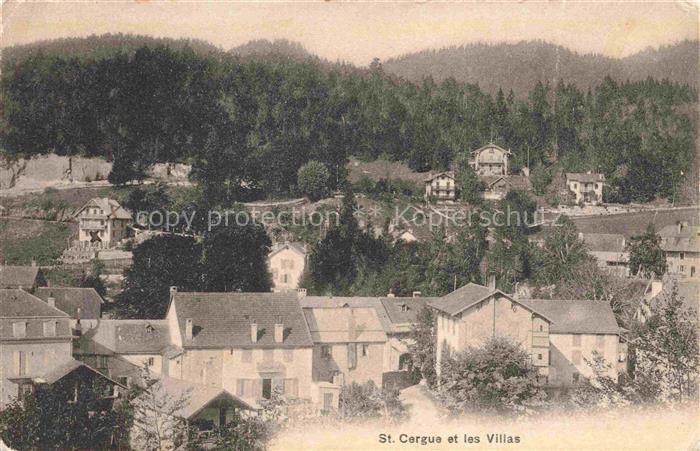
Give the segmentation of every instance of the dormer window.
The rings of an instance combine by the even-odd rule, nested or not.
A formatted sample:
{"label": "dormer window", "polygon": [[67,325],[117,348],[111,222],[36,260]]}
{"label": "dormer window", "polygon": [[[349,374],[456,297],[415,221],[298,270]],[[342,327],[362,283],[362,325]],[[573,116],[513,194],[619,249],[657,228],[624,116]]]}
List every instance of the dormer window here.
{"label": "dormer window", "polygon": [[409,309],[407,305],[405,304],[400,304],[401,312],[408,312]]}
{"label": "dormer window", "polygon": [[151,334],[154,330],[154,327],[150,324],[146,324],[145,328],[147,333]]}
{"label": "dormer window", "polygon": [[23,321],[21,322],[14,322],[13,325],[13,337],[16,338],[22,338],[26,337],[26,329],[27,323]]}

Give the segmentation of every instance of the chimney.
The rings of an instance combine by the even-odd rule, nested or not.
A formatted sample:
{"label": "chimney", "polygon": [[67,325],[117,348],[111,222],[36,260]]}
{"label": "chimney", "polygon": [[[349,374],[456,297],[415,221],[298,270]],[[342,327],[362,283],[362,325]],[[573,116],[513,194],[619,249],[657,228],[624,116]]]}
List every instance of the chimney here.
{"label": "chimney", "polygon": [[34,259],[31,260],[31,265],[32,267],[36,267],[36,260]]}
{"label": "chimney", "polygon": [[487,288],[488,286],[489,290],[494,291],[496,288],[496,278],[495,274],[492,274],[492,273],[488,275],[488,283]]}
{"label": "chimney", "polygon": [[274,341],[277,343],[281,343],[283,342],[283,338],[284,326],[280,318],[277,319],[279,320],[275,323],[274,328]]}
{"label": "chimney", "polygon": [[50,293],[47,299],[47,301],[48,305],[55,308],[56,306],[55,302],[56,300],[53,294],[54,293]]}
{"label": "chimney", "polygon": [[185,338],[188,340],[192,340],[193,336],[193,322],[192,318],[186,318],[185,323]]}
{"label": "chimney", "polygon": [[258,326],[256,322],[254,321],[252,322],[251,323],[251,342],[256,343],[258,339]]}
{"label": "chimney", "polygon": [[387,294],[387,297],[391,298],[395,297],[394,293],[391,292]]}
{"label": "chimney", "polygon": [[174,297],[174,296],[177,292],[177,287],[175,286],[170,286],[169,291],[169,297],[171,301]]}
{"label": "chimney", "polygon": [[421,292],[419,291],[413,291],[412,293],[412,297],[417,298],[417,297],[421,297]]}

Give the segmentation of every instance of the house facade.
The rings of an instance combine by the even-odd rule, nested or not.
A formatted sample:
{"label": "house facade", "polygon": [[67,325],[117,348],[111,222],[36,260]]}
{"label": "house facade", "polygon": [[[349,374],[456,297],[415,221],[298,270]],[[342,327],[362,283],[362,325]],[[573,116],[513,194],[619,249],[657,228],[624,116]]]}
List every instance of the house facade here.
{"label": "house facade", "polygon": [[606,181],[604,174],[589,172],[585,173],[566,173],[565,177],[567,189],[573,194],[575,203],[582,204],[596,205],[603,202],[603,187]]}
{"label": "house facade", "polygon": [[471,157],[469,161],[470,165],[477,175],[484,176],[504,176],[509,174],[509,159],[512,155],[512,152],[491,143],[471,152]]}
{"label": "house facade", "polygon": [[172,344],[184,351],[166,361],[166,372],[168,376],[210,386],[223,388],[252,405],[257,405],[262,398],[270,398],[274,388],[291,397],[319,403],[319,392],[312,380],[313,342],[296,294],[291,292],[269,293],[195,293],[173,291],[167,316]]}
{"label": "house facade", "polygon": [[532,363],[537,369],[540,376],[545,380],[549,371],[549,329],[551,320],[540,312],[495,288],[495,280],[487,287],[471,283],[441,298],[432,301],[428,304],[437,312],[437,334],[436,369],[439,375],[442,357],[462,351],[470,347],[478,347],[490,338],[505,337],[522,346],[525,351],[532,356]]}
{"label": "house facade", "polygon": [[667,273],[675,276],[695,278],[700,277],[700,227],[690,225],[686,222],[679,222],[675,225],[670,225],[663,228],[658,232],[661,239],[660,247],[664,252],[666,258],[667,268]]}
{"label": "house facade", "polygon": [[555,387],[567,387],[575,385],[594,374],[586,361],[593,361],[594,352],[601,356],[610,367],[607,375],[615,379],[625,373],[627,364],[627,346],[621,336],[621,332],[609,303],[590,300],[550,300],[522,299],[523,304],[528,305],[551,318],[549,333],[549,362],[548,385]]}
{"label": "house facade", "polygon": [[381,387],[384,367],[384,358],[387,336],[374,308],[354,308],[349,306],[338,308],[315,308],[303,309],[314,345],[313,356],[313,368],[314,382],[329,382],[341,385],[354,382],[363,383],[371,379],[377,386]]}
{"label": "house facade", "polygon": [[304,272],[307,260],[308,254],[305,244],[285,242],[275,245],[268,256],[268,265],[272,276],[273,288],[275,291],[282,290],[292,290],[298,288],[300,282]]}
{"label": "house facade", "polygon": [[425,189],[424,198],[429,201],[432,200],[439,202],[451,202],[455,201],[457,197],[456,192],[456,181],[454,171],[447,171],[435,174],[431,174],[424,179]]}
{"label": "house facade", "polygon": [[72,336],[70,328],[70,319],[68,315],[34,296],[20,289],[0,289],[0,407],[22,396],[25,391],[31,389],[34,379],[43,376],[62,365],[72,361]]}
{"label": "house facade", "polygon": [[78,241],[82,242],[99,243],[108,247],[127,237],[128,227],[131,221],[131,214],[126,210],[115,200],[107,198],[93,198],[77,211],[75,215],[79,224]]}

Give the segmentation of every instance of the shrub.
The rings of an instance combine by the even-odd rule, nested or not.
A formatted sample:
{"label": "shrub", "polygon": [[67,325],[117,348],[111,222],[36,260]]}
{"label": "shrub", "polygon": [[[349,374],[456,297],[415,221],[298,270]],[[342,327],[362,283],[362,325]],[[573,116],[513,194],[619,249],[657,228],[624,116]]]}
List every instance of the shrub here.
{"label": "shrub", "polygon": [[444,403],[453,413],[472,412],[528,412],[531,408],[542,404],[546,396],[537,379],[537,370],[532,366],[530,355],[519,345],[504,338],[492,338],[479,348],[471,347],[442,361],[441,372],[440,396]]}
{"label": "shrub", "polygon": [[403,417],[405,413],[405,409],[398,396],[398,390],[385,390],[378,388],[372,380],[360,385],[356,382],[343,386],[340,395],[340,416],[346,418],[371,418],[384,416],[393,419],[399,419]]}

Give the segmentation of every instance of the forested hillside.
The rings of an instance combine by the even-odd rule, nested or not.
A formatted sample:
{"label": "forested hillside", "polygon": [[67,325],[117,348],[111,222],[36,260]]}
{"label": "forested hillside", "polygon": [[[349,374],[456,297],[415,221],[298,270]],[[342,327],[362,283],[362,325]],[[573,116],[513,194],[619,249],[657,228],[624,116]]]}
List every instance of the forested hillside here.
{"label": "forested hillside", "polygon": [[522,41],[517,43],[483,44],[473,44],[437,49],[430,49],[397,57],[383,62],[384,70],[388,72],[415,82],[431,77],[438,82],[450,78],[466,83],[478,83],[480,87],[491,94],[495,94],[499,88],[507,87],[515,92],[516,96],[523,97],[540,81],[555,84],[559,81],[574,84],[584,91],[595,88],[606,75],[617,81],[639,81],[650,77],[693,86],[698,86],[698,41],[684,41],[674,45],[643,51],[621,59],[611,58],[595,54],[582,55],[560,46],[540,41]]}
{"label": "forested hillside", "polygon": [[[191,179],[200,183],[210,201],[226,204],[241,200],[297,194],[297,170],[311,159],[323,163],[330,173],[328,189],[337,188],[345,178],[345,164],[349,154],[370,160],[380,157],[407,162],[412,169],[420,171],[449,168],[455,157],[492,140],[514,151],[514,170],[527,164],[534,168],[553,165],[567,171],[604,171],[612,185],[611,196],[616,201],[647,201],[659,197],[672,198],[694,172],[697,89],[657,79],[621,83],[608,77],[600,78],[590,92],[572,84],[539,82],[521,99],[513,93],[510,81],[492,95],[475,84],[426,80],[416,84],[387,75],[380,63],[363,71],[287,58],[250,57],[266,44],[252,44],[248,51],[225,53],[200,45],[198,49],[186,42],[165,46],[156,40],[134,48],[134,42],[84,53],[76,40],[72,52],[38,52],[3,60],[1,145],[11,157],[44,154],[103,156],[115,162],[110,179],[114,184],[141,178],[153,162],[186,161],[193,164]],[[515,70],[505,61],[502,71]]]}

